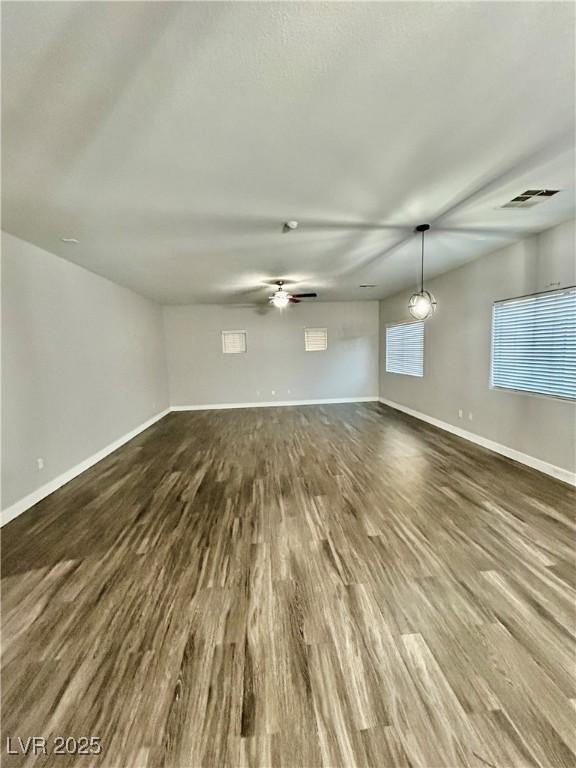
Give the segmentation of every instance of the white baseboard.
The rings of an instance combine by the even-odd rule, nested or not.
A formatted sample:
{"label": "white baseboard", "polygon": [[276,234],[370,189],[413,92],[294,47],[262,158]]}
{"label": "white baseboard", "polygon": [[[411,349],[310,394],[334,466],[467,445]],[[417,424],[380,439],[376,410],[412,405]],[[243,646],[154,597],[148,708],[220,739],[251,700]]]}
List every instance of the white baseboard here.
{"label": "white baseboard", "polygon": [[1,513],[0,526],[3,526],[46,497],[88,469],[172,411],[201,410],[230,409],[280,406],[364,402],[378,402],[378,396],[353,398],[337,398],[310,400],[280,401],[245,403],[174,406],[161,412],[108,445],[96,453],[45,484],[5,509]]}
{"label": "white baseboard", "polygon": [[96,453],[50,481],[2,511],[0,525],[3,526],[46,497],[116,450],[169,413],[171,409],[166,409],[111,443]]}
{"label": "white baseboard", "polygon": [[234,409],[276,407],[333,404],[363,402],[376,402],[379,400],[378,396],[371,396],[367,397],[333,398],[321,399],[278,401],[267,401],[236,403],[219,403],[199,405],[179,405],[171,407],[170,411],[187,411],[210,410]]}
{"label": "white baseboard", "polygon": [[330,404],[364,402],[380,402],[458,436],[572,485],[576,485],[576,474],[516,450],[387,399],[373,396],[372,397],[340,398],[224,404],[188,405],[174,406],[161,412],[108,445],[104,448],[29,494],[2,511],[0,525],[4,525],[100,461],[172,411],[189,411],[269,407]]}
{"label": "white baseboard", "polygon": [[426,422],[506,457],[514,460],[569,484],[576,485],[576,474],[567,470],[534,457],[461,428],[395,402],[380,397],[379,402]]}

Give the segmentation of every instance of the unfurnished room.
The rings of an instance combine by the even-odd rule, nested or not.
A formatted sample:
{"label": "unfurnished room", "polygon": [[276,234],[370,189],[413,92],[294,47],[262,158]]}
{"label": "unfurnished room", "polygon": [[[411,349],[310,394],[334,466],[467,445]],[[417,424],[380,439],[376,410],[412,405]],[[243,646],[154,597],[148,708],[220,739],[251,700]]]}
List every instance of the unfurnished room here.
{"label": "unfurnished room", "polygon": [[19,768],[576,768],[576,5],[572,2],[147,2],[2,1],[1,501],[1,766]]}

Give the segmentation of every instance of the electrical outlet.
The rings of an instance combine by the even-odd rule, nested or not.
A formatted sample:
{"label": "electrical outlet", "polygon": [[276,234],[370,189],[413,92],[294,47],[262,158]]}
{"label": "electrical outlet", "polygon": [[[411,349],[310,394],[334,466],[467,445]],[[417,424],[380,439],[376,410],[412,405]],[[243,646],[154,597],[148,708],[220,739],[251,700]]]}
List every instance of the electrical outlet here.
{"label": "electrical outlet", "polygon": [[469,412],[468,415],[468,420],[472,421],[473,420],[473,416],[472,412]]}
{"label": "electrical outlet", "polygon": [[37,461],[37,466],[38,470],[43,470],[44,468],[44,459],[42,458],[37,458],[36,463]]}
{"label": "electrical outlet", "polygon": [[463,411],[464,410],[460,409],[458,411],[458,416],[459,418],[463,418]]}

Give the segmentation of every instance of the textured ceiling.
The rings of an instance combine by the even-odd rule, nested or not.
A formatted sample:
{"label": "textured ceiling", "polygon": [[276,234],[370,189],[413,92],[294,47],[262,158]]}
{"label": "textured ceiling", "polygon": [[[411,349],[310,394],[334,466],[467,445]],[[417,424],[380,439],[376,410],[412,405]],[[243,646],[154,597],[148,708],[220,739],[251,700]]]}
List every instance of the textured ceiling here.
{"label": "textured ceiling", "polygon": [[[12,233],[164,303],[251,301],[267,297],[266,279],[291,279],[298,290],[317,290],[321,299],[373,298],[415,285],[418,245],[411,229],[420,222],[431,222],[426,269],[429,275],[440,273],[531,232],[540,231],[574,214],[574,4],[541,2],[351,3],[3,2],[3,228]],[[561,193],[530,210],[503,210],[498,207],[527,188],[560,188]],[[281,222],[292,217],[302,222],[298,232],[281,234]],[[79,245],[64,245],[62,236],[77,237]],[[377,283],[376,289],[358,289],[361,283]]]}

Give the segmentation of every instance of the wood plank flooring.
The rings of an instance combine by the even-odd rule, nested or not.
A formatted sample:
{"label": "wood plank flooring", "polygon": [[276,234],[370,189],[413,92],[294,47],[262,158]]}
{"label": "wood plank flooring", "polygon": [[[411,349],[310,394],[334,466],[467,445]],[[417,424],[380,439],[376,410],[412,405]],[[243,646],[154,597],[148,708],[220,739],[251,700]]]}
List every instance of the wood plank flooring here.
{"label": "wood plank flooring", "polygon": [[[253,766],[415,768],[576,767],[574,489],[378,404],[340,405],[173,413],[3,529],[2,539],[2,765],[133,768]],[[99,756],[7,755],[6,738],[45,736],[49,753],[55,736],[100,737],[103,751]]]}

